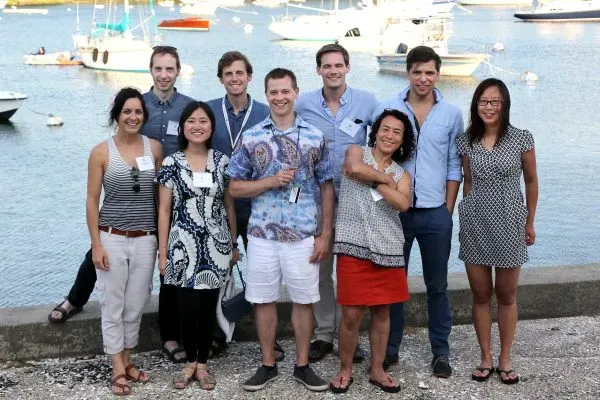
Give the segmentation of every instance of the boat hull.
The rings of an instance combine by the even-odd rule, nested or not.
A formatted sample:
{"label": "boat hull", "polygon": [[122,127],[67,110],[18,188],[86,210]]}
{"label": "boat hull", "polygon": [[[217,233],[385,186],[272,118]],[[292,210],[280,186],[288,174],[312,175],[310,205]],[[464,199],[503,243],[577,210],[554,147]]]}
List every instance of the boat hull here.
{"label": "boat hull", "polygon": [[530,5],[532,1],[524,0],[458,0],[459,5],[478,6],[519,6]]}
{"label": "boat hull", "polygon": [[553,12],[529,12],[515,13],[514,17],[525,21],[534,22],[554,22],[577,21],[600,21],[600,8],[595,10],[575,11]]}
{"label": "boat hull", "polygon": [[14,92],[0,92],[0,121],[6,121],[14,115],[19,108],[25,101],[27,98],[27,96],[23,94]]}
{"label": "boat hull", "polygon": [[78,52],[81,61],[85,67],[93,69],[112,71],[133,72],[149,72],[149,61],[152,53],[152,49],[145,41],[121,36],[117,36],[110,38],[104,38],[96,39],[85,36],[74,36],[74,42]]}
{"label": "boat hull", "polygon": [[208,31],[210,27],[210,20],[203,18],[185,18],[183,19],[171,20],[167,20],[161,21],[158,25],[158,29],[169,30],[177,30],[200,31]]}
{"label": "boat hull", "polygon": [[[440,70],[440,75],[445,76],[471,76],[480,64],[490,56],[483,54],[467,54],[461,55],[457,54],[441,55],[442,62],[442,66]],[[380,71],[385,72],[389,72],[406,74],[406,54],[392,54],[390,55],[380,55],[376,57],[379,65]]]}
{"label": "boat hull", "polygon": [[71,60],[71,54],[68,50],[63,52],[51,53],[42,55],[36,54],[31,54],[23,56],[24,64],[31,65],[82,65],[82,62],[78,60]]}

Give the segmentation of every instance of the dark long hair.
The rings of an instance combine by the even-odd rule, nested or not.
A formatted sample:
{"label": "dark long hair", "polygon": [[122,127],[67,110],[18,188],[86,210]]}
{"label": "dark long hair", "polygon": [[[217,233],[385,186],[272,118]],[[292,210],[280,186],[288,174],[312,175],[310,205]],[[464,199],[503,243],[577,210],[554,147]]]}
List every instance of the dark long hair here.
{"label": "dark long hair", "polygon": [[511,103],[509,90],[504,82],[495,78],[488,78],[480,83],[475,90],[470,107],[470,120],[466,132],[468,136],[471,148],[475,142],[481,140],[485,131],[485,125],[478,112],[478,102],[484,91],[490,87],[497,87],[500,92],[502,98],[500,126],[499,133],[496,143],[499,143],[510,125],[510,109]]}
{"label": "dark long hair", "polygon": [[388,116],[392,116],[402,122],[404,126],[404,131],[401,146],[393,153],[391,158],[394,162],[399,163],[406,161],[413,155],[415,147],[415,140],[412,125],[408,116],[404,113],[396,109],[385,109],[376,119],[372,126],[369,136],[368,145],[370,147],[375,147],[376,135],[384,118]]}
{"label": "dark long hair", "polygon": [[178,136],[179,150],[184,151],[188,146],[189,142],[184,133],[184,128],[185,122],[196,110],[201,109],[206,113],[211,123],[211,134],[206,142],[206,146],[208,149],[212,148],[212,138],[214,134],[215,128],[215,118],[214,114],[208,104],[204,102],[200,101],[192,101],[185,107],[182,113],[179,121],[178,132]]}
{"label": "dark long hair", "polygon": [[131,98],[136,98],[140,100],[142,107],[144,118],[142,126],[148,121],[149,114],[145,105],[144,99],[142,93],[138,89],[131,87],[125,87],[120,90],[115,96],[113,103],[109,112],[109,127],[116,123],[118,123],[119,117],[126,101]]}

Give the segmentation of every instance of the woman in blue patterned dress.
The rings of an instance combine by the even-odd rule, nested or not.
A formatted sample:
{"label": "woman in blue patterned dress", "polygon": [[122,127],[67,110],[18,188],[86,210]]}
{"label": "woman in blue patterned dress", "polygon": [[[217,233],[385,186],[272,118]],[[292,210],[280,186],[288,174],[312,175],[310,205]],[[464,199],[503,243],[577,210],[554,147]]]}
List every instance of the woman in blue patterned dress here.
{"label": "woman in blue patterned dress", "polygon": [[[470,108],[470,124],[464,135],[457,138],[457,149],[461,156],[464,176],[463,198],[458,207],[460,226],[459,236],[460,244],[459,258],[465,262],[473,297],[473,322],[481,350],[481,364],[473,371],[472,380],[486,381],[494,371],[491,350],[491,331],[492,321],[491,298],[495,291],[498,307],[498,325],[500,336],[500,351],[497,370],[503,384],[516,384],[519,380],[518,374],[512,370],[510,354],[518,319],[516,296],[520,267],[528,260],[527,247],[535,242],[534,220],[538,195],[538,187],[534,141],[530,132],[513,127],[509,122],[510,104],[510,94],[505,84],[497,79],[491,78],[482,81],[475,91]],[[521,190],[520,179],[522,174],[525,182],[525,203]],[[495,268],[495,280],[491,270]]]}
{"label": "woman in blue patterned dress", "polygon": [[182,112],[178,129],[180,151],[165,158],[156,179],[159,185],[159,267],[164,276],[164,282],[177,287],[183,347],[186,353],[187,366],[172,379],[174,387],[180,389],[187,387],[195,378],[204,390],[214,389],[217,381],[208,369],[207,359],[216,323],[216,310],[219,292],[231,265],[239,258],[236,241],[236,219],[234,203],[227,190],[228,180],[225,173],[229,160],[227,156],[211,148],[211,138],[214,132],[215,120],[214,115],[208,105],[202,102],[191,102]]}

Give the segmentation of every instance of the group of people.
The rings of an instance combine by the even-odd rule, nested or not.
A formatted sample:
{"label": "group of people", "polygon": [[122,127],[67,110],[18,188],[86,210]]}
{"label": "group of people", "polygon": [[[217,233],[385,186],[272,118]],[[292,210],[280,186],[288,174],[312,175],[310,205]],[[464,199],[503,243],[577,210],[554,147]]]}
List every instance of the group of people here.
{"label": "group of people", "polygon": [[[276,67],[264,77],[265,105],[246,93],[254,72],[248,58],[235,50],[225,53],[218,62],[217,75],[227,95],[207,102],[193,100],[174,89],[181,63],[175,47],[156,46],[149,62],[154,84],[144,95],[132,87],[118,91],[108,117],[116,132],[93,149],[89,159],[86,213],[92,248],[86,255],[70,293],[48,316],[51,322],[63,322],[80,311],[96,285],[100,295],[104,349],[112,361],[111,391],[118,396],[131,393],[130,382],[148,382],[149,376],[131,363],[130,352],[137,344],[143,307],[151,294],[153,270],[157,262],[160,273],[159,322],[164,351],[172,361],[187,363],[173,378],[173,386],[181,390],[195,381],[205,390],[214,389],[218,381],[208,367],[209,356],[219,354],[231,332],[217,320],[224,288],[243,244],[247,255],[245,298],[254,305],[254,318],[262,356],[260,368],[241,385],[247,391],[259,390],[278,377],[277,364],[285,355],[276,341],[277,314],[276,305],[283,281],[292,300],[292,322],[297,347],[293,378],[312,391],[346,392],[353,382],[352,366],[366,357],[358,342],[360,321],[368,307],[371,316],[369,382],[386,393],[398,392],[401,384],[387,370],[397,362],[404,329],[404,304],[409,298],[407,271],[412,243],[419,242],[426,288],[432,374],[447,379],[451,374],[449,337],[452,325],[447,286],[453,210],[463,176],[463,199],[458,206],[460,225],[460,259],[464,261],[473,294],[473,321],[481,352],[481,363],[473,370],[472,379],[485,382],[495,371],[504,384],[518,383],[519,375],[512,370],[510,352],[517,324],[516,288],[521,266],[528,260],[526,247],[535,241],[534,221],[538,192],[533,135],[510,125],[510,94],[503,81],[487,78],[476,89],[471,103],[469,125],[465,131],[460,109],[446,102],[436,86],[442,60],[430,47],[418,46],[407,54],[408,86],[390,100],[378,102],[372,93],[346,85],[346,76],[350,71],[349,53],[339,44],[327,44],[316,53],[316,70],[324,82],[321,88],[300,94],[294,72]],[[333,351],[333,340],[337,336],[341,370],[327,382],[309,366]],[[495,368],[491,347],[492,293],[496,292],[501,351]],[[525,202],[520,187],[521,174],[525,182]]]}

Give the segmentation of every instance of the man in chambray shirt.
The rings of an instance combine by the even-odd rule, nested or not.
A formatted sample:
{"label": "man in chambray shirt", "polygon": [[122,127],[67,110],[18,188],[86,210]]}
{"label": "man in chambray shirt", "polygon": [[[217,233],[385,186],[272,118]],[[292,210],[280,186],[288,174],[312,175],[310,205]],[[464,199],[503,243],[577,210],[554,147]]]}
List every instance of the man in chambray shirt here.
{"label": "man in chambray shirt", "polygon": [[[440,73],[441,60],[434,50],[425,46],[418,46],[411,50],[406,57],[409,85],[393,98],[382,102],[378,105],[374,115],[387,108],[397,109],[407,114],[412,122],[416,143],[415,155],[401,166],[411,175],[413,196],[411,208],[400,215],[405,238],[404,252],[407,270],[411,248],[414,240],[418,241],[423,267],[423,275],[427,290],[428,320],[429,335],[433,357],[431,364],[435,377],[449,378],[452,373],[449,358],[450,351],[448,341],[452,325],[452,321],[447,290],[447,277],[452,231],[452,215],[460,183],[462,179],[461,162],[456,149],[456,136],[463,133],[463,116],[457,107],[446,102],[435,85]],[[404,311],[403,302],[391,305],[390,316],[390,331],[384,365],[385,370],[398,361],[398,354],[404,327]]]}
{"label": "man in chambray shirt", "polygon": [[[323,80],[323,87],[300,95],[296,105],[296,110],[302,119],[315,126],[326,136],[329,153],[329,160],[336,191],[338,194],[342,175],[342,167],[347,148],[352,144],[365,145],[367,137],[367,128],[372,122],[372,115],[377,104],[375,96],[370,92],[349,87],[346,83],[346,75],[350,70],[349,54],[345,48],[337,44],[326,44],[316,54],[316,70]],[[316,323],[315,340],[311,343],[309,358],[312,363],[318,361],[333,350],[333,342],[341,319],[340,308],[336,301],[333,278],[334,255],[330,252],[321,263],[319,271],[319,283],[320,301],[313,306]],[[358,362],[364,360],[364,353],[358,346],[354,355],[354,361]]]}

